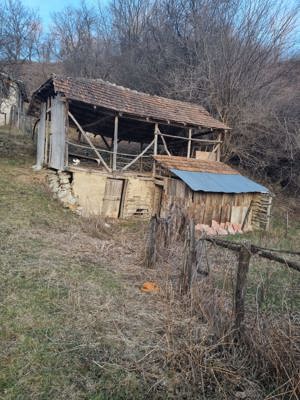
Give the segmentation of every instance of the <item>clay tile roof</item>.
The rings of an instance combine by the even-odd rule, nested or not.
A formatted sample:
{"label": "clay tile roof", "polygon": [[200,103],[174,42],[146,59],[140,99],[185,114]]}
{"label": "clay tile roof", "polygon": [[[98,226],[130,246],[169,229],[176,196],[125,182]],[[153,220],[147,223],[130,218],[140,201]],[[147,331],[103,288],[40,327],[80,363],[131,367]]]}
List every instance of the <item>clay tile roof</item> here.
{"label": "clay tile roof", "polygon": [[238,174],[240,173],[229,166],[221,162],[213,161],[209,161],[182,157],[176,156],[158,155],[153,158],[161,164],[164,168],[195,172],[201,172],[223,174]]}
{"label": "clay tile roof", "polygon": [[[55,92],[60,92],[64,94],[66,98],[84,102],[93,105],[120,112],[134,117],[147,118],[156,121],[167,121],[170,123],[183,124],[189,126],[203,127],[219,129],[231,129],[223,123],[215,119],[200,105],[151,95],[126,88],[98,79],[72,78],[68,78],[52,76],[53,83]],[[39,92],[43,86],[34,93]]]}

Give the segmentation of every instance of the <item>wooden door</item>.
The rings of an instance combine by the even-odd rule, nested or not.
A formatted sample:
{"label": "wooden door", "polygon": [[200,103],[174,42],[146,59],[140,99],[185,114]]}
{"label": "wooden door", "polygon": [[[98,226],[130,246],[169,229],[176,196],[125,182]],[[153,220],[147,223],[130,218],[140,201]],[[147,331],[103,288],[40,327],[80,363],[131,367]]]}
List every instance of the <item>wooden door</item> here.
{"label": "wooden door", "polygon": [[107,178],[106,183],[105,191],[103,200],[102,215],[107,217],[116,218],[120,217],[120,212],[122,196],[124,183],[124,180],[120,179]]}

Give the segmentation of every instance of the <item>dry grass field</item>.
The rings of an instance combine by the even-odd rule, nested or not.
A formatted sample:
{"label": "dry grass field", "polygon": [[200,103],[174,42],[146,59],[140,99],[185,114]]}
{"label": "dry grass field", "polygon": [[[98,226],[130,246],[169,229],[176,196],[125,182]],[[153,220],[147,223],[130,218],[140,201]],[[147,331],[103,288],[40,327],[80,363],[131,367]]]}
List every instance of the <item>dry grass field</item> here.
{"label": "dry grass field", "polygon": [[[181,254],[180,247],[174,246],[154,270],[144,270],[142,261],[146,227],[145,223],[134,221],[109,222],[109,226],[99,219],[85,220],[65,209],[53,198],[45,185],[45,172],[32,172],[34,148],[28,138],[1,130],[0,138],[0,400],[81,399],[97,400],[146,399],[300,399],[299,365],[300,355],[300,337],[299,298],[300,274],[276,264],[254,258],[251,267],[247,308],[247,330],[243,342],[238,345],[232,341],[230,331],[232,292],[236,259],[231,252],[208,246],[212,275],[198,282],[189,298],[181,298],[177,292],[176,276]],[[287,238],[281,223],[281,213],[277,214],[270,234],[248,234],[251,240],[271,247],[280,246],[299,250],[299,225],[294,217]],[[158,293],[143,293],[140,289],[144,281],[155,281],[160,289]],[[263,293],[264,298],[257,307],[257,293]]]}

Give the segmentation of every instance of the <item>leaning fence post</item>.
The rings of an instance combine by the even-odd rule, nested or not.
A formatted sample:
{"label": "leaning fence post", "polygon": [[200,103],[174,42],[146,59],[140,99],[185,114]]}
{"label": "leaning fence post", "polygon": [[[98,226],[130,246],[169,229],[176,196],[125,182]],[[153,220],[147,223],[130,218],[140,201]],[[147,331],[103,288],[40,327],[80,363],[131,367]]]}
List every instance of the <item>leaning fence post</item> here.
{"label": "leaning fence post", "polygon": [[146,268],[154,268],[155,266],[157,253],[156,250],[156,244],[157,224],[157,216],[152,216],[149,225],[148,237],[147,238],[145,253],[145,263],[144,263]]}
{"label": "leaning fence post", "polygon": [[235,292],[235,298],[234,311],[235,321],[234,325],[237,335],[239,336],[243,328],[243,324],[245,312],[245,301],[247,280],[247,276],[249,269],[250,258],[251,258],[250,246],[246,246],[245,244],[240,247],[239,256],[237,272]]}
{"label": "leaning fence post", "polygon": [[193,220],[190,220],[186,232],[184,247],[183,262],[182,270],[180,280],[180,287],[179,287],[181,294],[185,294],[189,291],[191,286],[192,280],[193,267],[195,262],[195,228]]}

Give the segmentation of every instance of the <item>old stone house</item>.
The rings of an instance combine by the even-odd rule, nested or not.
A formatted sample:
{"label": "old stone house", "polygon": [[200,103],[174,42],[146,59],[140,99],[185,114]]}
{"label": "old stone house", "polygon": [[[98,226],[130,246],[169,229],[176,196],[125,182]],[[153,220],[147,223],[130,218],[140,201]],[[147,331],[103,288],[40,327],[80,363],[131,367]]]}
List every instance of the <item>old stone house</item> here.
{"label": "old stone house", "polygon": [[22,81],[16,80],[12,78],[8,75],[0,72],[0,126],[7,125],[12,125],[18,128],[20,127],[20,122],[21,116],[23,116],[25,112],[25,104],[28,100],[26,91],[25,86]]}

